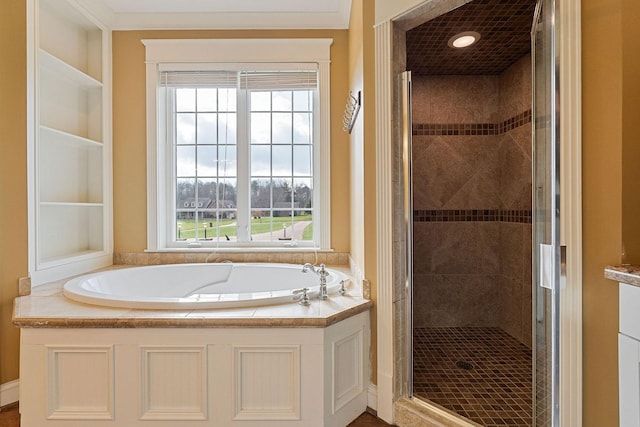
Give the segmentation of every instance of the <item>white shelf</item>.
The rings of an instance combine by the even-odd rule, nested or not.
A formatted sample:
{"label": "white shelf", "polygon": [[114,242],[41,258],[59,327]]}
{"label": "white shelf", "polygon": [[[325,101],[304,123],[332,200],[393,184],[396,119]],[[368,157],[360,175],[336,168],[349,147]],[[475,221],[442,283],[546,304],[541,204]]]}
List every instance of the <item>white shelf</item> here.
{"label": "white shelf", "polygon": [[103,41],[104,29],[94,18],[79,9],[75,0],[36,0],[39,9],[38,20],[38,29],[39,35],[37,48],[45,51],[65,63],[98,81],[104,81],[103,53],[104,45]]}
{"label": "white shelf", "polygon": [[39,239],[39,256],[40,262],[48,262],[52,259],[67,257],[71,258],[89,252],[98,253],[104,251],[104,229],[103,224],[104,210],[102,204],[84,203],[62,203],[46,202],[40,204],[38,229]]}
{"label": "white shelf", "polygon": [[43,259],[41,261],[41,267],[46,268],[50,268],[89,259],[94,257],[98,255],[102,255],[105,253],[103,251],[93,250],[87,250],[83,251],[78,251],[74,252],[72,256],[68,255],[57,256]]}
{"label": "white shelf", "polygon": [[56,74],[61,78],[69,80],[80,87],[91,88],[100,88],[104,85],[99,81],[88,75],[83,72],[44,50],[45,49],[39,49],[39,62],[41,67]]}
{"label": "white shelf", "polygon": [[75,145],[79,147],[94,148],[101,148],[103,144],[101,142],[64,131],[52,128],[44,125],[40,125],[40,134],[41,142],[48,141],[44,143],[61,143]]}
{"label": "white shelf", "polygon": [[48,127],[46,131],[41,131],[38,153],[38,178],[39,202],[97,203],[104,203],[103,190],[103,154],[102,145],[92,140],[71,135],[65,132],[51,131]]}
{"label": "white shelf", "polygon": [[38,77],[39,87],[38,93],[39,113],[39,125],[96,141],[104,141],[103,118],[104,101],[108,94],[103,87],[84,86],[78,84],[72,79],[62,78],[57,74],[46,68],[40,68]]}

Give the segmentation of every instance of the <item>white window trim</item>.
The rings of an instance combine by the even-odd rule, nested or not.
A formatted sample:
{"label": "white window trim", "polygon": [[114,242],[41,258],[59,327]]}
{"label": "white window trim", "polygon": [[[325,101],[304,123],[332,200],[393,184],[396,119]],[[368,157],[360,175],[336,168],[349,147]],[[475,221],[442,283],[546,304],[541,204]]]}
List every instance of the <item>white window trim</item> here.
{"label": "white window trim", "polygon": [[[320,171],[319,189],[314,189],[314,213],[319,216],[321,225],[317,242],[319,250],[331,250],[330,160],[330,49],[333,39],[146,39],[142,41],[146,48],[147,169],[147,251],[170,250],[166,234],[166,196],[158,190],[164,187],[164,151],[158,149],[158,70],[159,64],[178,63],[292,63],[314,62],[318,64],[319,98],[319,108],[320,118],[318,155],[314,157],[314,171]],[[245,246],[246,249],[254,249],[258,246]],[[303,248],[288,247],[289,251]],[[229,250],[238,250],[238,246],[235,246]],[[221,246],[216,249],[225,250]]]}

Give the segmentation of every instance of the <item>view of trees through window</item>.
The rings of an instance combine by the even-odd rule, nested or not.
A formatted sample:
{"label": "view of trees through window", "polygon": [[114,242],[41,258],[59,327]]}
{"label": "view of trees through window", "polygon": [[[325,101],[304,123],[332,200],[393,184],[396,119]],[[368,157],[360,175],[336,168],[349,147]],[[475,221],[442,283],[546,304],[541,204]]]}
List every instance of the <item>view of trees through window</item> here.
{"label": "view of trees through window", "polygon": [[[175,165],[175,241],[291,241],[313,241],[312,217],[313,213],[313,90],[305,89],[281,90],[246,90],[242,99],[242,88],[200,87],[178,87],[172,92],[174,100],[172,115]],[[244,236],[238,225],[239,213],[238,201],[247,208],[248,231]],[[237,123],[246,123],[246,132],[239,131]],[[245,179],[238,179],[238,172],[246,174]]]}

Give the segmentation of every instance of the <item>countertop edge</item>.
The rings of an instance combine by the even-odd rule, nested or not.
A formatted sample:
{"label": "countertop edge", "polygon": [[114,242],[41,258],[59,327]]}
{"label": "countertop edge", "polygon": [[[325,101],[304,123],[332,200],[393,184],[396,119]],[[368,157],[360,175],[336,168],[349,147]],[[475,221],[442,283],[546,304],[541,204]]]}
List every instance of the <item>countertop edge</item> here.
{"label": "countertop edge", "polygon": [[98,329],[107,328],[227,328],[261,327],[296,328],[325,328],[348,318],[369,310],[373,307],[373,301],[367,300],[326,317],[267,317],[263,318],[255,317],[203,318],[164,318],[124,317],[102,318],[76,317],[15,317],[15,307],[12,319],[13,325],[20,328],[94,328]]}
{"label": "countertop edge", "polygon": [[640,266],[636,265],[628,264],[623,264],[619,265],[610,265],[604,268],[604,277],[611,280],[636,286],[640,286]]}

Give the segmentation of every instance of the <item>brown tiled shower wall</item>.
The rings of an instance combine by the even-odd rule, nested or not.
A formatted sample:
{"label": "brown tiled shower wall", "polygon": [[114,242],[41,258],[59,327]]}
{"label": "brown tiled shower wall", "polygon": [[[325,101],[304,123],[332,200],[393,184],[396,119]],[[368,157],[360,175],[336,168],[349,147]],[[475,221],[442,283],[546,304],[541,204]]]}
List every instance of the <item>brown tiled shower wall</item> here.
{"label": "brown tiled shower wall", "polygon": [[414,236],[414,327],[468,326],[499,327],[526,345],[531,346],[531,93],[530,85],[531,64],[528,54],[499,76],[418,76],[413,78],[413,151]]}

